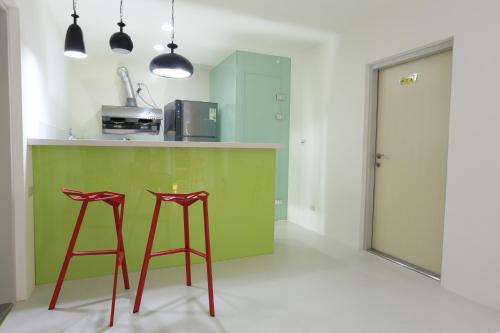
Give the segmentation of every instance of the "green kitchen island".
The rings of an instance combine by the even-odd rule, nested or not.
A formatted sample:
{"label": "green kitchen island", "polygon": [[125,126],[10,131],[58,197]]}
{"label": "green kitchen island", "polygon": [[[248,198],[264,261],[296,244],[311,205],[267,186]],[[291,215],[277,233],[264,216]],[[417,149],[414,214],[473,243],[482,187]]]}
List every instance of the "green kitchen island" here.
{"label": "green kitchen island", "polygon": [[[155,198],[146,189],[162,192],[172,192],[185,193],[203,190],[209,191],[209,213],[213,261],[273,253],[274,244],[275,151],[281,146],[272,144],[252,144],[212,142],[186,142],[30,139],[29,144],[32,152],[35,242],[36,285],[56,281],[80,207],[80,203],[72,201],[60,192],[62,187],[78,189],[87,192],[107,190],[126,194],[123,232],[127,263],[130,271],[140,271],[154,206]],[[112,210],[102,202],[89,205],[76,246],[76,250],[93,250],[114,248],[117,244]],[[182,207],[172,203],[163,203],[153,249],[158,250],[183,247]],[[115,256],[73,257],[68,270],[67,279],[74,279],[113,274]],[[201,204],[197,203],[190,208],[191,246],[196,249],[204,250],[202,212]],[[151,262],[150,268],[184,265],[184,255],[173,255],[155,258]],[[203,259],[192,256],[193,263],[200,263]]]}

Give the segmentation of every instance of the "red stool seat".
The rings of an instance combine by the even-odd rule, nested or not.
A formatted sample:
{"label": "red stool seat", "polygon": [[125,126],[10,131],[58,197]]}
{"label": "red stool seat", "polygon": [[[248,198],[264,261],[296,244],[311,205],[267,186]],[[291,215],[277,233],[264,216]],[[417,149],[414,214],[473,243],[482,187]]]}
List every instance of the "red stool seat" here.
{"label": "red stool seat", "polygon": [[[116,295],[117,283],[118,267],[121,266],[123,275],[125,288],[130,289],[125,256],[125,251],[123,243],[122,230],[123,217],[124,209],[125,195],[107,191],[100,192],[86,193],[76,190],[62,189],[63,193],[73,200],[82,202],[82,204],[65,257],[53,294],[48,310],[54,309],[57,302],[67,269],[70,261],[73,256],[99,255],[106,255],[111,254],[116,255],[111,311],[110,322],[110,326],[113,326]],[[101,250],[79,251],[74,251],[75,244],[84,218],[87,207],[90,202],[98,202],[103,201],[113,207],[114,219],[117,236],[117,248],[114,250]]]}
{"label": "red stool seat", "polygon": [[[133,312],[138,313],[140,306],[150,258],[178,253],[185,253],[186,273],[186,285],[191,286],[191,274],[190,255],[191,253],[199,256],[205,258],[207,270],[209,305],[209,312],[211,316],[215,316],[213,293],[212,271],[209,228],[208,209],[208,199],[209,193],[205,191],[183,194],[160,193],[148,191],[156,197],[156,201],[149,235],[148,239],[140,278]],[[161,205],[163,201],[168,202],[175,202],[183,207],[184,223],[184,237],[185,243],[183,248],[172,249],[154,252],[152,252],[152,248]],[[205,254],[190,247],[189,232],[189,221],[188,208],[197,201],[201,201],[203,205],[205,244]]]}

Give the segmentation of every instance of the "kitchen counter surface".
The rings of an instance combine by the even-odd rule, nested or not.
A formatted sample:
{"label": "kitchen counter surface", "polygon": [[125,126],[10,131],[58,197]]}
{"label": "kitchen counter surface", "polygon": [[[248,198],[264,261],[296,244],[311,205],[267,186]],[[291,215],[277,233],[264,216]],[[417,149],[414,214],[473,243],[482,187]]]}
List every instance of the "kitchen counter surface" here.
{"label": "kitchen counter surface", "polygon": [[28,145],[33,146],[72,146],[117,147],[146,147],[199,148],[220,148],[273,149],[278,149],[283,148],[283,145],[266,143],[249,143],[227,142],[199,142],[177,141],[147,141],[133,140],[129,141],[121,140],[106,140],[76,139],[72,140],[54,139],[28,139]]}

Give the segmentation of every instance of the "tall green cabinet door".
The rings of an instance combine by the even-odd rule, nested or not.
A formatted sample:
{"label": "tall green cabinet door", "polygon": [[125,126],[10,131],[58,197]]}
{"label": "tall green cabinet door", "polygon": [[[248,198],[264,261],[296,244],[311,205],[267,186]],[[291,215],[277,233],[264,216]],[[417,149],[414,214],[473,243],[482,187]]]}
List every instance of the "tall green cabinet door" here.
{"label": "tall green cabinet door", "polygon": [[286,219],[287,214],[286,203],[288,191],[288,150],[285,148],[288,146],[289,124],[287,113],[282,110],[283,99],[288,97],[281,95],[281,77],[258,74],[246,74],[244,80],[245,91],[244,108],[245,137],[248,142],[277,143],[283,144],[284,148],[278,150],[276,165],[278,171],[276,175],[276,197],[277,202],[275,215],[276,219]]}
{"label": "tall green cabinet door", "polygon": [[210,89],[211,101],[219,103],[219,121],[221,133],[221,141],[252,142],[261,143],[275,143],[282,144],[283,148],[278,150],[276,164],[276,199],[275,220],[287,220],[288,184],[289,120],[290,108],[290,82],[291,62],[290,58],[239,51],[238,50],[211,70],[210,76]]}

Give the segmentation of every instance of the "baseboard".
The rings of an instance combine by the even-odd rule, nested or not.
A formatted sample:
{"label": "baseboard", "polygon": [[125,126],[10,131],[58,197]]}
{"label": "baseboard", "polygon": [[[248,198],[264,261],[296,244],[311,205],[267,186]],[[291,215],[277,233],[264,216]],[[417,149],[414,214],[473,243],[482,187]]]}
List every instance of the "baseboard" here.
{"label": "baseboard", "polygon": [[8,303],[4,304],[0,304],[0,326],[1,326],[4,320],[7,316],[11,309],[12,309],[13,305],[12,303]]}

